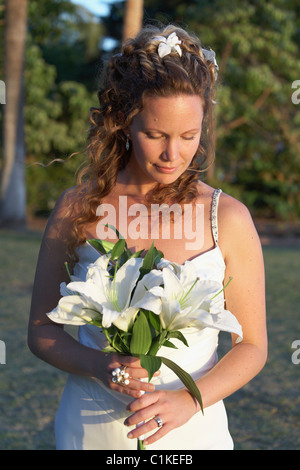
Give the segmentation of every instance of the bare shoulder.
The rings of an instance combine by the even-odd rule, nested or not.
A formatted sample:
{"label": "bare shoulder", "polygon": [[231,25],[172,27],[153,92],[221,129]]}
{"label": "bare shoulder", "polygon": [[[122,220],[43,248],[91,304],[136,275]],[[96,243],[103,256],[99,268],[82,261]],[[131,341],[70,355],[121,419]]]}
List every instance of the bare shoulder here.
{"label": "bare shoulder", "polygon": [[236,251],[255,250],[260,250],[261,247],[260,242],[252,217],[248,208],[241,202],[225,193],[221,193],[219,204],[218,216],[219,236],[219,241],[226,258],[234,248]]}
{"label": "bare shoulder", "polygon": [[219,207],[219,215],[220,222],[229,218],[232,221],[244,223],[246,221],[252,221],[252,218],[248,209],[243,203],[231,196],[223,192],[222,192],[220,196]]}

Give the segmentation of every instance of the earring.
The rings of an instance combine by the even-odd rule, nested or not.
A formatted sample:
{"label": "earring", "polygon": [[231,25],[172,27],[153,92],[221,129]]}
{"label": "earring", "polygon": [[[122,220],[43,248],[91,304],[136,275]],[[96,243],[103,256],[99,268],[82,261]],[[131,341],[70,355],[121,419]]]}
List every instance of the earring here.
{"label": "earring", "polygon": [[130,147],[129,134],[127,134],[127,138],[125,146],[126,150],[128,151]]}

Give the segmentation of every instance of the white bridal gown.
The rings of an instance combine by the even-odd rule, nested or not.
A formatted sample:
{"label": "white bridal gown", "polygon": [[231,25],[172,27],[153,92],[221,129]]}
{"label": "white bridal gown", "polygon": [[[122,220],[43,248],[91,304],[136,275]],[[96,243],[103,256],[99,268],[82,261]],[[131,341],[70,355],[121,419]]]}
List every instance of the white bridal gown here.
{"label": "white bridal gown", "polygon": [[[127,434],[131,428],[124,425],[124,420],[129,414],[125,407],[134,398],[110,390],[98,380],[69,374],[55,421],[56,448],[62,450],[135,450],[137,445],[137,439],[127,439]],[[173,430],[152,445],[146,446],[150,450],[229,450],[233,448],[233,443],[228,429],[227,414],[222,400],[204,410],[204,416],[200,411],[196,414],[184,425]],[[159,350],[159,356],[168,357],[192,375],[195,381],[210,370],[217,363],[218,329],[207,328],[199,332],[188,333],[182,330],[187,339],[189,347],[184,346],[181,342],[177,341],[178,350],[164,347]],[[225,264],[218,243],[217,218],[217,209],[220,190],[215,190],[212,205],[212,230],[215,242],[215,247],[192,260],[195,267],[195,271],[200,278],[218,281],[221,286],[224,278]],[[79,327],[79,341],[86,346],[97,349],[103,349],[105,339],[99,328],[88,325]],[[84,280],[89,263],[93,262],[99,257],[99,253],[87,243],[79,248],[79,261],[76,266],[74,274]],[[182,383],[170,369],[162,364],[160,377],[151,379],[157,389],[174,389],[183,387]]]}

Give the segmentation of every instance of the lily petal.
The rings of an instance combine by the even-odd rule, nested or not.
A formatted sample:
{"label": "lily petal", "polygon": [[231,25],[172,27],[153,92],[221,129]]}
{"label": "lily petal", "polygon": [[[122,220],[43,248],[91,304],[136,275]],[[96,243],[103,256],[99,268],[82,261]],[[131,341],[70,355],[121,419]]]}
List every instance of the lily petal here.
{"label": "lily petal", "polygon": [[243,336],[241,325],[238,322],[236,318],[231,312],[227,310],[223,310],[223,311],[216,315],[212,315],[207,312],[203,310],[204,311],[198,311],[197,318],[195,318],[193,322],[193,326],[214,328],[218,330],[236,334],[241,340]]}
{"label": "lily petal", "polygon": [[163,277],[165,294],[166,298],[170,300],[176,298],[178,298],[183,292],[183,288],[180,282],[180,281],[173,271],[167,268],[163,268]]}
{"label": "lily petal", "polygon": [[134,320],[139,310],[139,308],[130,307],[125,310],[121,312],[121,313],[113,323],[116,327],[124,331],[128,331],[133,325]]}
{"label": "lily petal", "polygon": [[118,270],[116,275],[115,282],[115,288],[117,292],[118,299],[118,303],[122,309],[127,308],[129,304],[132,291],[136,284],[137,279],[139,278],[140,272],[139,270],[143,263],[143,258],[131,258]]}
{"label": "lily petal", "polygon": [[65,288],[70,291],[80,295],[83,299],[96,309],[101,311],[101,307],[103,303],[106,299],[104,292],[104,288],[100,285],[98,286],[91,281],[87,282],[75,282],[69,283]]}
{"label": "lily petal", "polygon": [[136,305],[139,301],[143,299],[147,292],[152,291],[153,287],[157,287],[164,283],[163,282],[163,276],[161,271],[159,270],[152,270],[147,274],[138,282],[136,287],[132,298],[131,305]]}
{"label": "lily petal", "polygon": [[104,305],[102,308],[102,312],[103,316],[102,320],[102,324],[104,328],[109,328],[116,319],[120,316],[120,312],[112,309]]}
{"label": "lily petal", "polygon": [[96,311],[92,309],[88,302],[84,301],[81,296],[74,295],[62,297],[59,302],[56,308],[51,311],[47,315],[50,319],[56,323],[64,324],[79,325],[77,326],[83,325],[93,320],[93,319],[101,316],[100,312]]}

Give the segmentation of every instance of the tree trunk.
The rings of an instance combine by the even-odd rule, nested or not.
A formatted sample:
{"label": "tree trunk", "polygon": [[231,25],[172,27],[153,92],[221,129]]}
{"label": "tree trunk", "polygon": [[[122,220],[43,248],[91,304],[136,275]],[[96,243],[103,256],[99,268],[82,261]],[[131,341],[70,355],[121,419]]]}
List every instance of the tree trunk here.
{"label": "tree trunk", "polygon": [[0,216],[1,226],[24,228],[26,227],[26,193],[24,161],[25,157],[24,126],[23,107],[24,109],[24,82],[23,77],[27,19],[27,0],[6,0],[5,9],[4,60],[4,80],[6,87],[6,104],[2,105],[4,113],[3,122],[3,161],[1,179]]}
{"label": "tree trunk", "polygon": [[123,42],[129,38],[134,38],[140,30],[142,26],[143,18],[143,0],[126,0],[125,14],[123,32]]}

